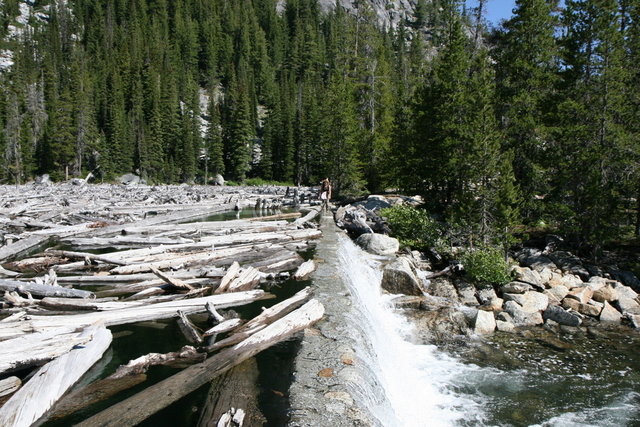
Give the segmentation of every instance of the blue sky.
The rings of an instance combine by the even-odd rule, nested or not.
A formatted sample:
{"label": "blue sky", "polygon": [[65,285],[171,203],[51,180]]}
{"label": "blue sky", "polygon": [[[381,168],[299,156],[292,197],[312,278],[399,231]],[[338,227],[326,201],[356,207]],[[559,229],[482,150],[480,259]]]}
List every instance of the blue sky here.
{"label": "blue sky", "polygon": [[[511,17],[513,9],[515,5],[515,0],[488,0],[486,7],[487,7],[487,12],[485,15],[486,19],[492,23],[497,26],[502,19],[507,19]],[[479,1],[475,0],[467,0],[467,5],[470,7],[476,7]]]}

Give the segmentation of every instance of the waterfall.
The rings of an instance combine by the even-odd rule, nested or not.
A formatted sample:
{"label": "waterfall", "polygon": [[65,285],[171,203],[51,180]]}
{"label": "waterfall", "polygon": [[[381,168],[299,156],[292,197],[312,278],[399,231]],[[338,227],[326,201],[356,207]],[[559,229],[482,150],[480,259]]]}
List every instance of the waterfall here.
{"label": "waterfall", "polygon": [[349,289],[353,304],[351,324],[356,326],[353,332],[357,343],[356,354],[362,359],[370,387],[361,386],[357,391],[362,403],[383,426],[444,426],[461,423],[482,424],[483,414],[480,402],[470,396],[454,392],[455,383],[474,371],[477,377],[479,367],[463,364],[442,353],[435,346],[410,343],[413,328],[401,315],[395,312],[390,300],[392,296],[383,294],[380,287],[381,275],[380,262],[376,257],[361,250],[345,236],[341,236],[337,253],[342,275]]}

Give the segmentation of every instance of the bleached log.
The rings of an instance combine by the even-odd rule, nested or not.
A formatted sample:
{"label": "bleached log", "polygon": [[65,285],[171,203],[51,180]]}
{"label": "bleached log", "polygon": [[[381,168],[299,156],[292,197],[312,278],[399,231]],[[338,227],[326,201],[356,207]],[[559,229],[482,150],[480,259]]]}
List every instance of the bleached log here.
{"label": "bleached log", "polygon": [[116,310],[144,305],[142,302],[137,302],[117,301],[101,299],[102,300],[92,299],[89,300],[85,299],[61,298],[47,297],[40,301],[41,306],[51,310],[68,311],[101,311]]}
{"label": "bleached log", "polygon": [[126,301],[133,301],[147,298],[151,296],[155,296],[164,294],[165,290],[161,287],[153,286],[140,291],[126,298]]}
{"label": "bleached log", "polygon": [[193,287],[187,283],[177,278],[174,278],[162,272],[155,267],[151,267],[151,272],[167,283],[179,289],[193,290]]}
{"label": "bleached log", "polygon": [[41,365],[69,351],[76,345],[82,345],[91,340],[91,336],[78,332],[75,327],[64,327],[62,328],[54,329],[43,332],[30,334],[9,340],[0,342],[0,373],[13,372],[29,367]]}
{"label": "bleached log", "polygon": [[304,226],[304,223],[311,221],[316,218],[319,214],[321,210],[320,207],[314,207],[310,209],[310,211],[303,217],[298,219],[293,222],[293,226],[300,227]]}
{"label": "bleached log", "polygon": [[8,322],[0,322],[0,340],[8,339],[21,336],[27,333],[42,331],[67,326],[83,327],[98,321],[103,321],[108,326],[171,318],[177,316],[177,311],[181,310],[188,314],[204,312],[206,303],[211,302],[218,308],[223,308],[248,304],[263,299],[271,298],[273,296],[261,290],[254,290],[245,292],[229,293],[204,297],[153,304],[100,312],[85,313],[72,315],[46,316],[40,316],[34,315],[28,320]]}
{"label": "bleached log", "polygon": [[76,348],[61,356],[39,369],[37,373],[10,398],[0,410],[0,425],[19,427],[29,427],[44,414],[66,391],[73,384],[99,359],[110,345],[112,338],[111,332],[103,326],[92,326],[83,331],[85,335],[90,336],[91,340],[81,347]]}
{"label": "bleached log", "polygon": [[8,395],[14,392],[19,389],[22,384],[22,382],[18,377],[12,376],[7,378],[0,380],[0,397]]}
{"label": "bleached log", "polygon": [[146,373],[149,367],[160,365],[179,365],[192,364],[201,362],[206,358],[206,354],[198,352],[193,346],[183,346],[179,351],[164,354],[158,353],[150,353],[129,361],[126,365],[119,366],[116,371],[107,378],[114,379],[119,379],[128,376]]}
{"label": "bleached log", "polygon": [[260,272],[256,268],[252,267],[247,267],[229,284],[228,289],[229,292],[234,292],[248,290],[255,288],[260,282],[261,276]]}
{"label": "bleached log", "polygon": [[293,312],[275,322],[244,341],[209,358],[201,363],[187,368],[182,371],[103,411],[82,422],[77,426],[110,426],[135,425],[189,393],[193,391],[237,365],[265,349],[285,339],[317,322],[324,315],[324,307],[317,300],[313,300]]}
{"label": "bleached log", "polygon": [[240,271],[240,266],[238,262],[234,261],[231,266],[227,270],[227,271],[221,280],[219,287],[215,291],[215,293],[220,293],[227,292],[231,283],[237,276]]}
{"label": "bleached log", "polygon": [[225,320],[213,327],[204,332],[203,336],[206,337],[229,332],[240,327],[244,323],[241,319],[237,318],[232,318],[234,319]]}
{"label": "bleached log", "polygon": [[94,382],[85,387],[80,388],[67,394],[55,405],[50,414],[47,414],[47,420],[57,420],[68,416],[84,408],[106,399],[143,382],[147,379],[146,374],[139,374],[135,375],[128,375],[121,378],[114,378],[108,377]]}
{"label": "bleached log", "polygon": [[23,298],[15,292],[4,292],[4,300],[10,304],[14,307],[24,307],[34,305],[38,303],[38,301],[32,298],[30,294],[28,294],[28,298]]}
{"label": "bleached log", "polygon": [[164,238],[129,236],[118,236],[109,238],[91,237],[86,238],[74,237],[68,237],[61,240],[62,243],[76,248],[91,249],[112,248],[116,249],[135,248],[146,248],[150,246],[171,245],[183,244],[188,243],[192,243],[193,239],[179,238]]}
{"label": "bleached log", "polygon": [[178,324],[180,329],[185,337],[190,343],[200,345],[203,341],[202,337],[193,324],[188,318],[182,311],[178,311]]}
{"label": "bleached log", "polygon": [[65,261],[62,257],[45,256],[43,257],[37,257],[25,258],[13,261],[9,263],[5,264],[8,268],[21,272],[27,272],[31,271],[36,272],[45,271],[49,269],[52,265],[56,265]]}
{"label": "bleached log", "polygon": [[265,310],[259,315],[249,321],[229,337],[213,344],[208,347],[207,351],[213,351],[236,344],[247,338],[258,331],[264,328],[270,323],[290,313],[307,302],[311,297],[313,293],[311,287],[306,287],[286,300],[280,302]]}
{"label": "bleached log", "polygon": [[153,268],[160,270],[161,269],[168,269],[174,267],[192,265],[196,263],[200,263],[203,264],[212,261],[214,258],[210,252],[201,252],[194,254],[186,255],[174,257],[170,259],[147,263],[130,265],[114,268],[109,271],[113,274],[132,274],[152,271]]}
{"label": "bleached log", "polygon": [[243,410],[244,414],[243,424],[251,427],[264,425],[266,419],[259,409],[258,402],[258,380],[259,372],[255,358],[250,358],[227,372],[214,379],[209,386],[209,391],[199,418],[197,427],[216,427],[219,419],[232,408],[243,408],[235,411]]}
{"label": "bleached log", "polygon": [[78,298],[92,298],[94,294],[88,291],[62,287],[60,286],[54,286],[42,285],[34,283],[27,283],[11,280],[0,279],[0,290],[9,292],[14,291],[25,295],[27,292],[33,296],[40,297],[55,297]]}
{"label": "bleached log", "polygon": [[0,247],[0,263],[3,263],[7,261],[18,257],[26,252],[33,251],[48,244],[50,239],[48,236],[32,236],[13,243]]}
{"label": "bleached log", "polygon": [[285,250],[283,250],[269,257],[250,263],[251,266],[265,273],[272,272],[278,272],[290,270],[296,268],[304,262],[304,260],[297,252]]}
{"label": "bleached log", "polygon": [[[131,284],[123,285],[119,285],[114,288],[96,292],[96,297],[102,297],[121,296],[131,294],[141,293],[140,297],[146,294],[142,293],[147,289],[158,289],[164,291],[164,290],[175,289],[163,281],[158,279],[159,280],[154,280]],[[211,279],[205,277],[205,278],[188,279],[184,281],[193,287],[214,287],[219,283],[219,279]],[[131,296],[126,300],[134,300]]]}
{"label": "bleached log", "polygon": [[0,278],[12,278],[20,275],[20,273],[9,270],[6,269],[1,266],[0,267]]}
{"label": "bleached log", "polygon": [[313,260],[308,260],[299,266],[293,276],[294,280],[304,280],[316,270],[317,266]]}
{"label": "bleached log", "polygon": [[45,255],[51,255],[61,257],[76,259],[86,259],[98,261],[108,264],[119,265],[127,265],[127,263],[120,260],[113,259],[105,256],[93,254],[85,252],[80,252],[60,250],[50,250],[45,251]]}
{"label": "bleached log", "polygon": [[214,324],[218,324],[224,321],[226,319],[219,313],[218,313],[213,303],[207,303],[206,305],[206,309],[214,323]]}

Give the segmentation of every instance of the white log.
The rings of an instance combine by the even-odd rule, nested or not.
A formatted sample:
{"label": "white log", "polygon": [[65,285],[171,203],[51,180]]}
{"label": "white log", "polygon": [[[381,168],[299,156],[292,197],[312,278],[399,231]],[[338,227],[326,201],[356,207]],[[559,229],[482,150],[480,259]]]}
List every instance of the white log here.
{"label": "white log", "polygon": [[235,318],[226,320],[211,328],[204,332],[203,336],[206,337],[210,336],[224,333],[232,331],[240,326],[244,323],[241,319]]}
{"label": "white log", "polygon": [[5,396],[14,392],[19,389],[23,382],[17,377],[13,376],[0,380],[0,397]]}
{"label": "white log", "polygon": [[100,359],[111,343],[112,337],[111,332],[103,326],[92,326],[87,328],[84,333],[92,338],[86,345],[75,349],[61,356],[39,369],[37,373],[0,408],[0,425],[16,427],[29,427],[42,416],[94,363]]}
{"label": "white log", "polygon": [[234,292],[248,290],[255,288],[260,282],[261,276],[260,272],[256,268],[252,267],[247,267],[229,284],[228,289],[229,292]]}
{"label": "white log", "polygon": [[192,314],[206,311],[205,305],[209,302],[213,303],[217,308],[223,308],[248,304],[258,300],[272,298],[262,290],[254,290],[243,292],[231,293],[191,299],[165,302],[156,304],[144,305],[116,310],[69,315],[47,316],[38,316],[34,315],[28,320],[8,322],[0,322],[0,340],[18,337],[28,333],[37,332],[67,326],[83,327],[102,320],[108,326],[132,323],[176,317],[179,310]]}
{"label": "white log", "polygon": [[33,296],[44,297],[60,297],[83,298],[90,298],[94,296],[94,294],[88,291],[62,287],[58,286],[43,285],[34,283],[27,283],[11,280],[0,279],[0,290],[7,291],[15,291],[24,294],[28,293]]}
{"label": "white log", "polygon": [[308,260],[299,266],[293,276],[294,280],[304,280],[316,270],[317,266],[313,260]]}
{"label": "white log", "polygon": [[225,274],[221,280],[219,287],[215,291],[215,293],[220,293],[227,292],[228,288],[231,283],[237,276],[240,271],[240,266],[238,262],[234,261]]}
{"label": "white log", "polygon": [[162,272],[155,267],[151,267],[151,272],[167,283],[179,289],[193,290],[193,287],[187,283],[177,278],[172,277]]}
{"label": "white log", "polygon": [[49,236],[32,236],[25,239],[22,239],[16,242],[6,245],[0,247],[0,263],[3,263],[8,260],[15,258],[25,253],[46,245],[49,241]]}
{"label": "white log", "polygon": [[308,327],[322,318],[325,308],[316,300],[312,300],[303,306],[242,342],[211,357],[199,364],[191,366],[178,373],[107,409],[78,424],[79,427],[96,426],[112,426],[135,425],[196,389],[263,350],[279,342]]}

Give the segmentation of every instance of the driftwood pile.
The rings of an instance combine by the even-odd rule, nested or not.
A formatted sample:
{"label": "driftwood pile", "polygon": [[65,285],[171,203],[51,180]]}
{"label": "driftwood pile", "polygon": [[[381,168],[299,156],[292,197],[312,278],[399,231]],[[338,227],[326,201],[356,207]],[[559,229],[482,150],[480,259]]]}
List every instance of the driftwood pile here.
{"label": "driftwood pile", "polygon": [[[319,211],[312,208],[307,216],[268,209],[295,202],[299,193],[278,188],[229,193],[229,189],[200,187],[93,186],[80,183],[73,185],[3,187],[0,197],[0,228],[4,245],[0,246],[0,337],[0,405],[0,425],[28,426],[42,419],[60,418],[143,381],[149,365],[193,365],[84,421],[83,425],[134,425],[268,347],[311,325],[323,315],[323,305],[312,299],[309,287],[269,308],[250,321],[224,316],[218,310],[273,298],[259,286],[289,277],[289,271],[297,269],[294,279],[306,279],[315,268],[313,261],[305,262],[298,252],[309,247],[322,234],[310,221]],[[190,344],[167,354],[150,353],[134,359],[109,376],[80,389],[66,392],[109,348],[112,338],[109,326],[170,318],[175,318]],[[231,209],[267,209],[261,217],[209,222],[196,220]],[[244,408],[209,411],[231,423],[244,418]],[[200,330],[189,317],[197,313],[209,313],[208,328]]]}

